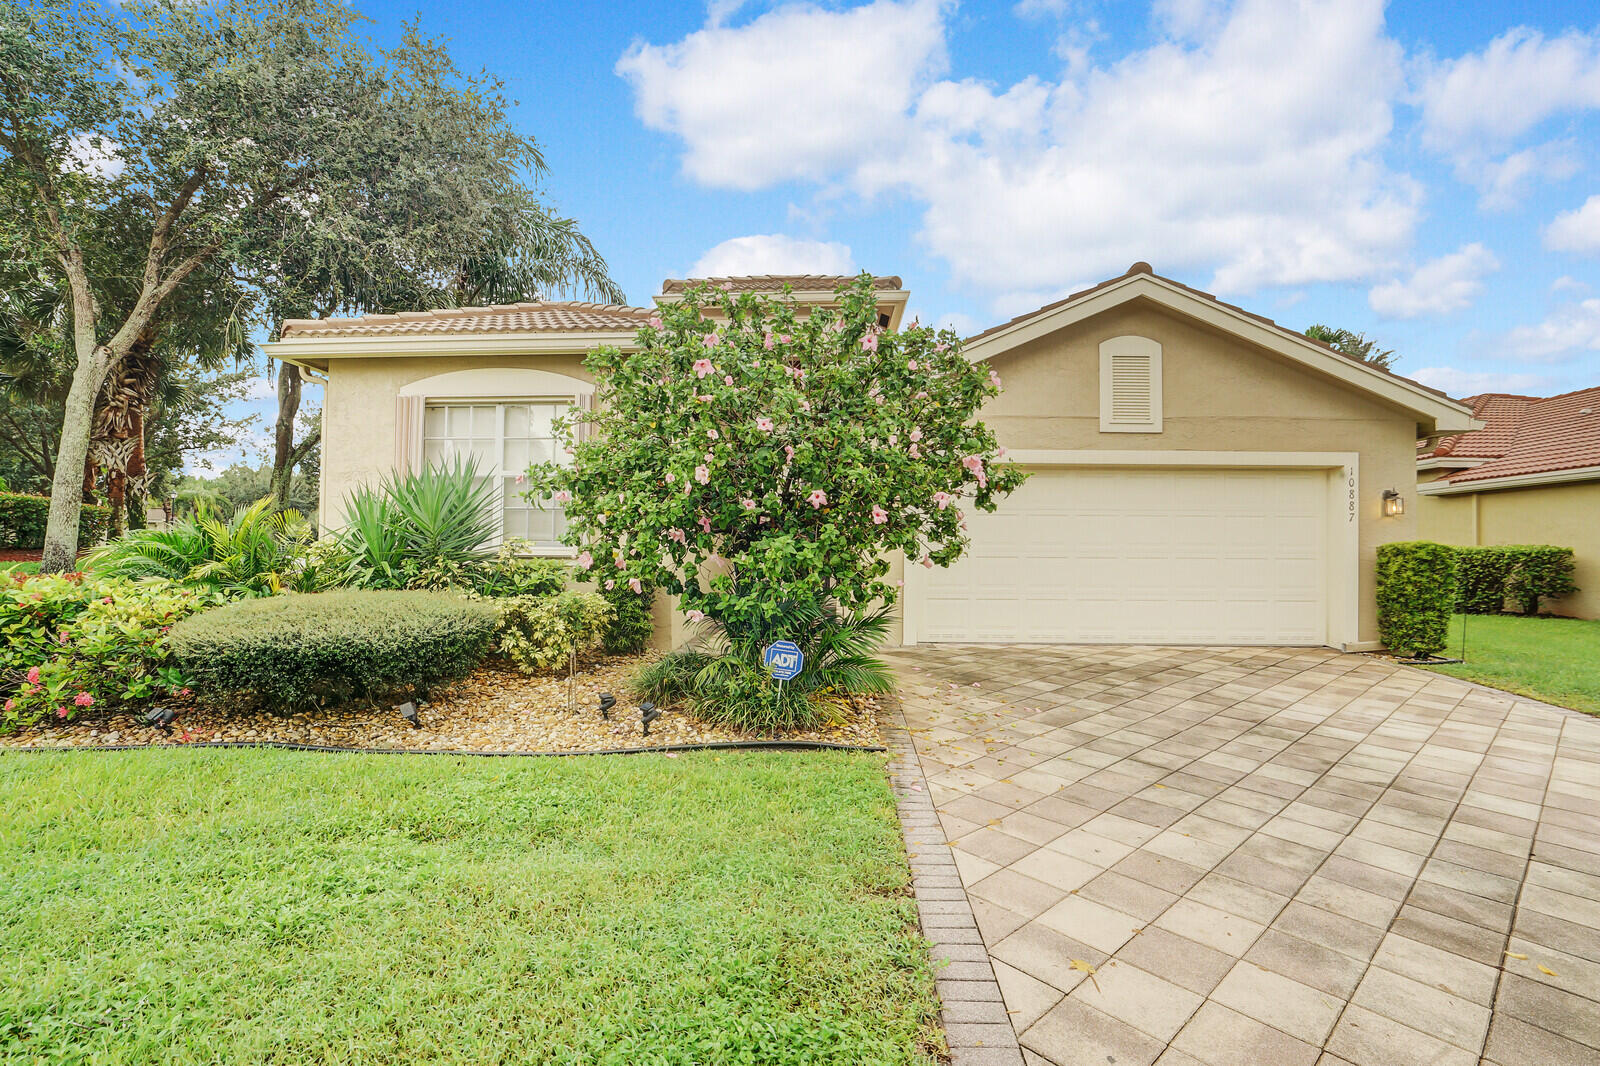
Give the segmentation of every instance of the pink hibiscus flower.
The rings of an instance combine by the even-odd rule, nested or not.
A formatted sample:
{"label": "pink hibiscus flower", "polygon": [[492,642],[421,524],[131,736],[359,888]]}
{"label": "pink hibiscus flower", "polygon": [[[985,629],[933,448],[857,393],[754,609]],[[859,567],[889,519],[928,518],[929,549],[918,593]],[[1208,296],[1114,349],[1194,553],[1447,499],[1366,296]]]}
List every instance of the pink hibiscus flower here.
{"label": "pink hibiscus flower", "polygon": [[921,565],[927,568],[933,568],[934,565],[930,557],[924,556],[921,561]]}
{"label": "pink hibiscus flower", "polygon": [[705,334],[702,340],[704,346],[708,348],[713,348],[719,346],[722,340],[721,336],[715,331]]}
{"label": "pink hibiscus flower", "polygon": [[648,321],[649,326],[653,329],[660,330],[663,325],[662,319],[658,316],[651,316]]}
{"label": "pink hibiscus flower", "polygon": [[877,334],[869,333],[862,337],[860,342],[862,350],[870,352],[878,351],[879,341]]}
{"label": "pink hibiscus flower", "polygon": [[909,435],[909,439],[913,442],[919,441],[923,438],[923,434],[919,427],[914,427]]}
{"label": "pink hibiscus flower", "polygon": [[577,567],[581,570],[587,570],[591,568],[593,564],[593,558],[590,552],[586,550],[579,553],[575,560]]}
{"label": "pink hibiscus flower", "polygon": [[888,519],[887,513],[879,505],[874,505],[871,512],[872,521],[875,524],[881,525],[886,523]]}
{"label": "pink hibiscus flower", "polygon": [[724,375],[723,381],[725,385],[730,387],[734,385],[734,378],[730,375]]}
{"label": "pink hibiscus flower", "polygon": [[680,528],[675,527],[667,531],[668,538],[680,544],[686,544],[686,533]]}
{"label": "pink hibiscus flower", "polygon": [[768,417],[759,417],[755,420],[758,431],[765,433],[771,433],[774,429],[774,423],[772,419]]}
{"label": "pink hibiscus flower", "polygon": [[695,481],[702,485],[708,484],[710,479],[709,469],[704,465],[699,465],[695,468],[694,475]]}
{"label": "pink hibiscus flower", "polygon": [[898,444],[898,434],[891,433],[888,438],[888,443],[892,446]]}
{"label": "pink hibiscus flower", "polygon": [[918,444],[912,443],[908,449],[908,453],[911,458],[920,459],[921,455],[917,445]]}
{"label": "pink hibiscus flower", "polygon": [[950,503],[955,497],[948,493],[943,491],[938,491],[932,495],[932,501],[937,505],[940,510],[946,509]]}
{"label": "pink hibiscus flower", "polygon": [[757,502],[750,498],[745,498],[741,500],[741,506],[748,511],[754,511],[757,507]]}
{"label": "pink hibiscus flower", "polygon": [[702,358],[694,361],[692,365],[692,369],[698,379],[703,379],[710,374],[713,373],[715,368],[710,360],[706,358]]}
{"label": "pink hibiscus flower", "polygon": [[698,519],[698,523],[704,533],[709,534],[712,532],[712,527],[710,519],[703,515]]}
{"label": "pink hibiscus flower", "polygon": [[1000,375],[994,369],[990,369],[988,376],[989,383],[993,386],[998,389],[1002,387],[1002,383]]}
{"label": "pink hibiscus flower", "polygon": [[695,609],[687,612],[685,616],[688,620],[694,623],[700,623],[704,621],[706,616],[702,610]]}
{"label": "pink hibiscus flower", "polygon": [[570,502],[572,498],[570,491],[566,490],[559,490],[554,495],[554,501],[559,504],[566,504]]}
{"label": "pink hibiscus flower", "polygon": [[784,444],[784,450],[787,461],[792,462],[794,458],[795,452],[793,445],[789,444]]}
{"label": "pink hibiscus flower", "polygon": [[642,584],[639,578],[633,577],[628,579],[628,583],[631,590],[636,594],[640,594],[642,591]]}
{"label": "pink hibiscus flower", "polygon": [[814,509],[820,508],[827,503],[827,497],[824,491],[820,489],[814,489],[807,496],[807,502],[811,504]]}
{"label": "pink hibiscus flower", "polygon": [[608,578],[604,583],[605,589],[609,591],[614,589],[616,580]]}
{"label": "pink hibiscus flower", "polygon": [[917,361],[913,359],[908,361],[908,370],[914,371],[918,369],[918,365]]}
{"label": "pink hibiscus flower", "polygon": [[764,334],[763,341],[763,348],[770,351],[776,347],[776,339],[773,333],[769,331]]}

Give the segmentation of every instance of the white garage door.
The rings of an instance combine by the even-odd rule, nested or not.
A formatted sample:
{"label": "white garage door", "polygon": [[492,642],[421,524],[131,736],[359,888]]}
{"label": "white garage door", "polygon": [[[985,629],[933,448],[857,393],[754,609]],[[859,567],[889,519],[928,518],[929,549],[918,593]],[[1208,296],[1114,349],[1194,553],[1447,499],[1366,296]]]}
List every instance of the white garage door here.
{"label": "white garage door", "polygon": [[1326,640],[1328,475],[1321,471],[1266,469],[1090,469],[1036,468],[1027,482],[992,514],[969,512],[971,552],[951,568],[923,571],[916,613],[919,641],[1320,645]]}

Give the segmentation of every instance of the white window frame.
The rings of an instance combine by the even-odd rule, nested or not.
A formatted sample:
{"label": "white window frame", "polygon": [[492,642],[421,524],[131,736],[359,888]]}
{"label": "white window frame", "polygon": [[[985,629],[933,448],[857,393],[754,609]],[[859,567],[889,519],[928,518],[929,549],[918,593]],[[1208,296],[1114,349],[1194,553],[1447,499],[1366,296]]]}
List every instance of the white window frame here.
{"label": "white window frame", "polygon": [[[498,463],[497,471],[493,475],[497,484],[498,529],[494,543],[497,547],[506,540],[505,521],[506,508],[504,502],[505,481],[524,471],[505,471],[505,432],[506,408],[510,406],[541,404],[565,405],[564,415],[578,408],[581,402],[579,396],[567,394],[539,396],[494,396],[478,395],[456,396],[425,396],[423,412],[424,427],[421,443],[425,463],[427,441],[453,438],[429,438],[425,430],[427,409],[437,407],[495,407],[495,446]],[[559,544],[534,544],[527,556],[569,558],[577,556],[577,548]],[[560,505],[550,504],[551,509],[561,510]],[[533,505],[539,510],[542,505]]]}
{"label": "white window frame", "polygon": [[[1104,433],[1161,433],[1163,425],[1162,380],[1162,345],[1151,338],[1134,335],[1125,335],[1104,340],[1099,347],[1100,431]],[[1148,361],[1150,381],[1150,420],[1145,422],[1113,421],[1112,388],[1112,363],[1116,357],[1130,357],[1143,358]]]}

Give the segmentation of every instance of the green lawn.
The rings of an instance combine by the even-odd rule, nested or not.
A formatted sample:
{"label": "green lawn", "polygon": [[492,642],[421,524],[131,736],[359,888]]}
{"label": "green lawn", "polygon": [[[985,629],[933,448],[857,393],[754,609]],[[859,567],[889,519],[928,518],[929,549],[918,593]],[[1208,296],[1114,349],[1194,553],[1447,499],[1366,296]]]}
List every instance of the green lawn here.
{"label": "green lawn", "polygon": [[1445,673],[1547,702],[1592,713],[1600,713],[1600,621],[1493,615],[1453,616],[1448,647],[1441,655],[1460,657],[1463,620],[1466,626],[1466,663],[1430,668]]}
{"label": "green lawn", "polygon": [[934,1063],[937,1007],[881,756],[840,753],[735,753],[553,759],[370,756],[261,751],[159,751],[0,756],[0,1062],[189,1063],[905,1063]]}

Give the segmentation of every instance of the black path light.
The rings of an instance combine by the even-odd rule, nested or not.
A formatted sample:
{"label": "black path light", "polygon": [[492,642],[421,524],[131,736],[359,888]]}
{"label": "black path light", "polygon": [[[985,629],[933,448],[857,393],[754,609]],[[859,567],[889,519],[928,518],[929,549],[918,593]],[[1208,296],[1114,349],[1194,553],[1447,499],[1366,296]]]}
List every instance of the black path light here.
{"label": "black path light", "polygon": [[609,710],[616,705],[617,701],[615,696],[607,692],[599,694],[599,709],[603,719],[609,720]]}
{"label": "black path light", "polygon": [[144,718],[145,724],[158,729],[165,734],[170,734],[172,724],[177,716],[177,711],[169,707],[155,706]]}
{"label": "black path light", "polygon": [[662,715],[662,711],[649,701],[643,701],[640,706],[643,735],[649,736],[649,726]]}
{"label": "black path light", "polygon": [[406,701],[396,708],[401,717],[414,728],[421,728],[419,711],[417,705],[414,701]]}

